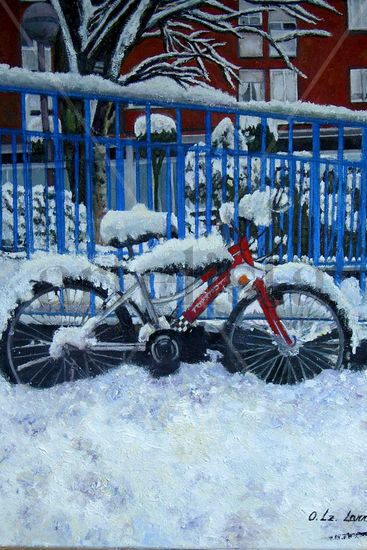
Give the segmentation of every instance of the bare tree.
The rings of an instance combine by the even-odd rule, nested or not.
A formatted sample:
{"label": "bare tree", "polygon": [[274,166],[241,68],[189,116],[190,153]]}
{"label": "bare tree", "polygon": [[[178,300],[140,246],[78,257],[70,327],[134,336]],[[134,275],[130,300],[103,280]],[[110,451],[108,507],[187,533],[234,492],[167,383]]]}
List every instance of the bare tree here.
{"label": "bare tree", "polygon": [[[222,46],[226,43],[216,38],[219,34],[241,38],[249,33],[260,35],[272,45],[283,59],[288,67],[302,74],[289,58],[284,47],[286,42],[302,36],[329,36],[328,32],[319,28],[321,21],[314,11],[314,7],[337,12],[328,0],[248,0],[246,9],[238,9],[239,2],[231,0],[226,1],[218,0],[50,0],[59,17],[68,64],[68,71],[83,75],[94,73],[97,62],[102,76],[123,85],[145,81],[159,75],[169,77],[181,85],[186,86],[210,81],[210,73],[207,67],[208,63],[214,63],[220,67],[227,81],[234,87],[238,79],[237,72],[238,67],[224,57]],[[298,29],[279,37],[273,37],[269,32],[253,26],[240,24],[240,17],[278,9],[311,27],[307,29]],[[162,40],[162,53],[148,57],[127,72],[122,71],[124,62],[137,45],[152,37]],[[109,130],[106,121],[106,106],[99,105],[94,121],[94,131],[99,134]],[[100,191],[103,184],[103,173],[100,183],[96,182],[96,189]],[[102,192],[97,210],[101,209],[104,200]],[[101,150],[96,154],[101,158]]]}

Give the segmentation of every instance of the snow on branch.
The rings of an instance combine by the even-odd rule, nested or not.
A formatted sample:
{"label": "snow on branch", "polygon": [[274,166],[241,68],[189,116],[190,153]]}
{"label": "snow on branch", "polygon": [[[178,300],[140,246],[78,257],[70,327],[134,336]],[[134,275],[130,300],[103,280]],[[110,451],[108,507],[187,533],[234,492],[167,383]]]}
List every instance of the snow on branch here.
{"label": "snow on branch", "polygon": [[268,11],[280,10],[299,21],[315,26],[320,24],[320,17],[313,12],[313,8],[321,8],[338,13],[328,0],[248,0],[246,8],[240,9],[236,6],[217,0],[72,0],[50,0],[59,17],[71,72],[90,74],[97,61],[104,61],[104,77],[118,82],[123,64],[135,47],[147,38],[160,38],[165,49],[160,56],[154,55],[139,64],[122,77],[121,83],[126,84],[148,79],[160,74],[169,77],[182,84],[205,82],[209,80],[209,74],[206,68],[206,63],[214,63],[221,68],[226,79],[232,85],[238,79],[237,72],[238,67],[228,61],[222,48],[225,42],[212,38],[213,32],[243,38],[246,33],[258,34],[272,45],[283,59],[288,67],[303,75],[290,60],[282,44],[297,37],[306,36],[328,36],[327,32],[319,28],[295,31],[276,38],[261,28],[240,24],[241,17]]}

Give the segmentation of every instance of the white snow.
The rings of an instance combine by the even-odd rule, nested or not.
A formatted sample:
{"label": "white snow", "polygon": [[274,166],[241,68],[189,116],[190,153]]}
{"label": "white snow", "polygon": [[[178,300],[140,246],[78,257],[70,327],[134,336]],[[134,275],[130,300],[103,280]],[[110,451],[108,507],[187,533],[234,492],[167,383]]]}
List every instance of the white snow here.
{"label": "white snow", "polygon": [[194,269],[211,264],[215,262],[222,262],[226,260],[233,261],[231,254],[227,251],[226,246],[221,236],[217,234],[212,234],[207,237],[200,237],[196,239],[193,237],[188,237],[182,240],[176,239],[171,239],[165,242],[159,244],[149,252],[143,255],[137,257],[130,261],[128,265],[131,272],[138,272],[142,273],[168,267],[172,267],[177,270],[184,268],[189,268]]}
{"label": "white snow", "polygon": [[[144,241],[144,236],[155,235],[159,237],[165,236],[167,232],[167,212],[155,212],[147,209],[144,204],[137,203],[131,210],[125,211],[115,211],[111,210],[106,213],[102,219],[100,229],[101,236],[104,243],[108,244],[111,240],[116,239],[121,242],[125,242],[129,240],[139,240],[140,236]],[[177,222],[175,216],[171,214],[171,226],[177,230]]]}
{"label": "white snow", "polygon": [[[96,379],[39,391],[23,387],[13,387],[0,378],[1,414],[2,418],[0,451],[3,516],[0,526],[0,541],[2,545],[109,546],[239,548],[336,548],[336,542],[328,539],[333,534],[363,530],[363,524],[342,524],[349,507],[363,513],[367,486],[365,401],[367,397],[367,379],[365,374],[329,372],[306,384],[293,387],[277,387],[266,385],[253,376],[229,375],[219,363],[213,362],[196,365],[183,365],[178,375],[155,381],[141,367],[125,366]],[[339,520],[336,524],[307,520],[315,509],[321,517],[327,507]],[[359,540],[343,541],[343,547],[355,548]]]}
{"label": "white snow", "polygon": [[80,350],[86,349],[98,343],[97,342],[96,338],[90,337],[88,331],[83,327],[60,327],[55,333],[49,349],[51,357],[55,359],[62,357],[65,346],[69,345]]}
{"label": "white snow", "polygon": [[[174,139],[176,132],[176,124],[174,120],[170,117],[165,115],[159,114],[152,114],[150,117],[151,131],[151,135],[171,134]],[[136,137],[145,137],[147,130],[146,116],[139,116],[135,122],[134,127],[134,132]]]}
{"label": "white snow", "polygon": [[239,212],[239,216],[243,217],[248,220],[253,221],[257,225],[269,226],[272,221],[272,207],[273,203],[271,190],[269,187],[264,191],[257,190],[250,194],[251,193],[246,194],[240,201],[238,210]]}
{"label": "white snow", "polygon": [[82,76],[74,73],[39,73],[3,64],[0,64],[0,77],[2,85],[13,87],[25,86],[37,90],[61,91],[65,93],[84,93],[94,96],[101,95],[125,98],[147,99],[171,102],[182,102],[202,104],[206,106],[224,106],[241,109],[254,115],[259,114],[273,114],[276,119],[280,115],[293,115],[303,117],[311,117],[348,120],[358,122],[367,122],[367,111],[355,111],[342,107],[331,105],[320,105],[298,101],[293,103],[276,101],[266,102],[238,102],[235,97],[207,85],[184,88],[167,77],[157,77],[146,82],[122,86],[95,75]]}
{"label": "white snow", "polygon": [[[274,202],[276,198],[276,190],[272,189],[267,185],[262,192],[258,189],[251,193],[245,194],[238,204],[238,216],[253,222],[258,226],[269,226],[272,222],[272,217]],[[234,217],[234,202],[226,202],[221,204],[219,210],[219,214],[222,222],[230,225],[233,221]],[[286,202],[286,193],[282,193],[280,202],[283,206]]]}

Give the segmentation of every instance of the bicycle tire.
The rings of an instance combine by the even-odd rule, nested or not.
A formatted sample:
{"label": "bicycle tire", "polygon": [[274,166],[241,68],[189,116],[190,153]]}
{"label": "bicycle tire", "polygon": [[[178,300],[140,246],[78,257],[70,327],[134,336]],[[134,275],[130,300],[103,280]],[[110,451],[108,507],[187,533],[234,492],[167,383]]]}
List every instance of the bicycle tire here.
{"label": "bicycle tire", "polygon": [[[295,338],[295,348],[291,350],[283,346],[270,329],[258,301],[257,296],[245,297],[237,305],[231,314],[225,328],[225,336],[226,348],[223,360],[224,366],[231,372],[252,373],[267,383],[282,384],[294,384],[313,378],[326,369],[341,370],[349,365],[351,350],[350,342],[352,333],[345,312],[326,294],[306,285],[291,285],[284,284],[268,289],[269,297],[275,302],[278,313],[290,336]],[[292,297],[298,296],[298,306]]]}
{"label": "bicycle tire", "polygon": [[[62,383],[95,376],[101,374],[122,363],[125,358],[121,352],[103,350],[103,354],[92,349],[73,350],[67,360],[63,356],[57,359],[50,357],[50,347],[55,331],[62,327],[74,327],[83,322],[90,315],[87,311],[93,303],[95,312],[102,306],[108,295],[107,291],[87,281],[66,279],[61,286],[44,283],[34,285],[32,298],[19,304],[9,322],[2,339],[4,353],[2,368],[3,372],[12,383],[27,384],[36,388],[46,388]],[[131,316],[125,306],[120,306],[116,311],[115,318],[104,325],[98,326],[95,335],[98,341],[119,341],[128,342],[137,341]]]}

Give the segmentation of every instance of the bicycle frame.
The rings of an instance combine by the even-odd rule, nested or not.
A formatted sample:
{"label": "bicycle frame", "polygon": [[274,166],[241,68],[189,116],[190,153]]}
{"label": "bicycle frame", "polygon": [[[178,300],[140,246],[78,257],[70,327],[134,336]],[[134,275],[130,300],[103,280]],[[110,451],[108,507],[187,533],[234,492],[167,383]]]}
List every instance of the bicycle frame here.
{"label": "bicycle frame", "polygon": [[[231,272],[240,265],[245,263],[253,268],[254,262],[247,239],[244,235],[237,244],[231,246],[227,249],[233,257],[233,262],[229,268],[218,274],[217,267],[212,267],[181,292],[162,299],[151,299],[142,275],[135,274],[136,282],[109,307],[107,303],[103,312],[85,322],[84,328],[91,331],[101,322],[120,306],[131,299],[136,290],[140,290],[145,301],[149,318],[151,323],[155,329],[159,329],[159,319],[154,306],[171,302],[184,297],[204,283],[209,283],[207,289],[195,299],[191,306],[172,324],[172,330],[181,327],[181,332],[190,327],[208,307],[231,283]],[[275,305],[268,295],[264,282],[261,278],[256,278],[250,287],[255,289],[259,303],[270,327],[274,334],[288,346],[292,346],[294,342],[287,332],[276,311]]]}

